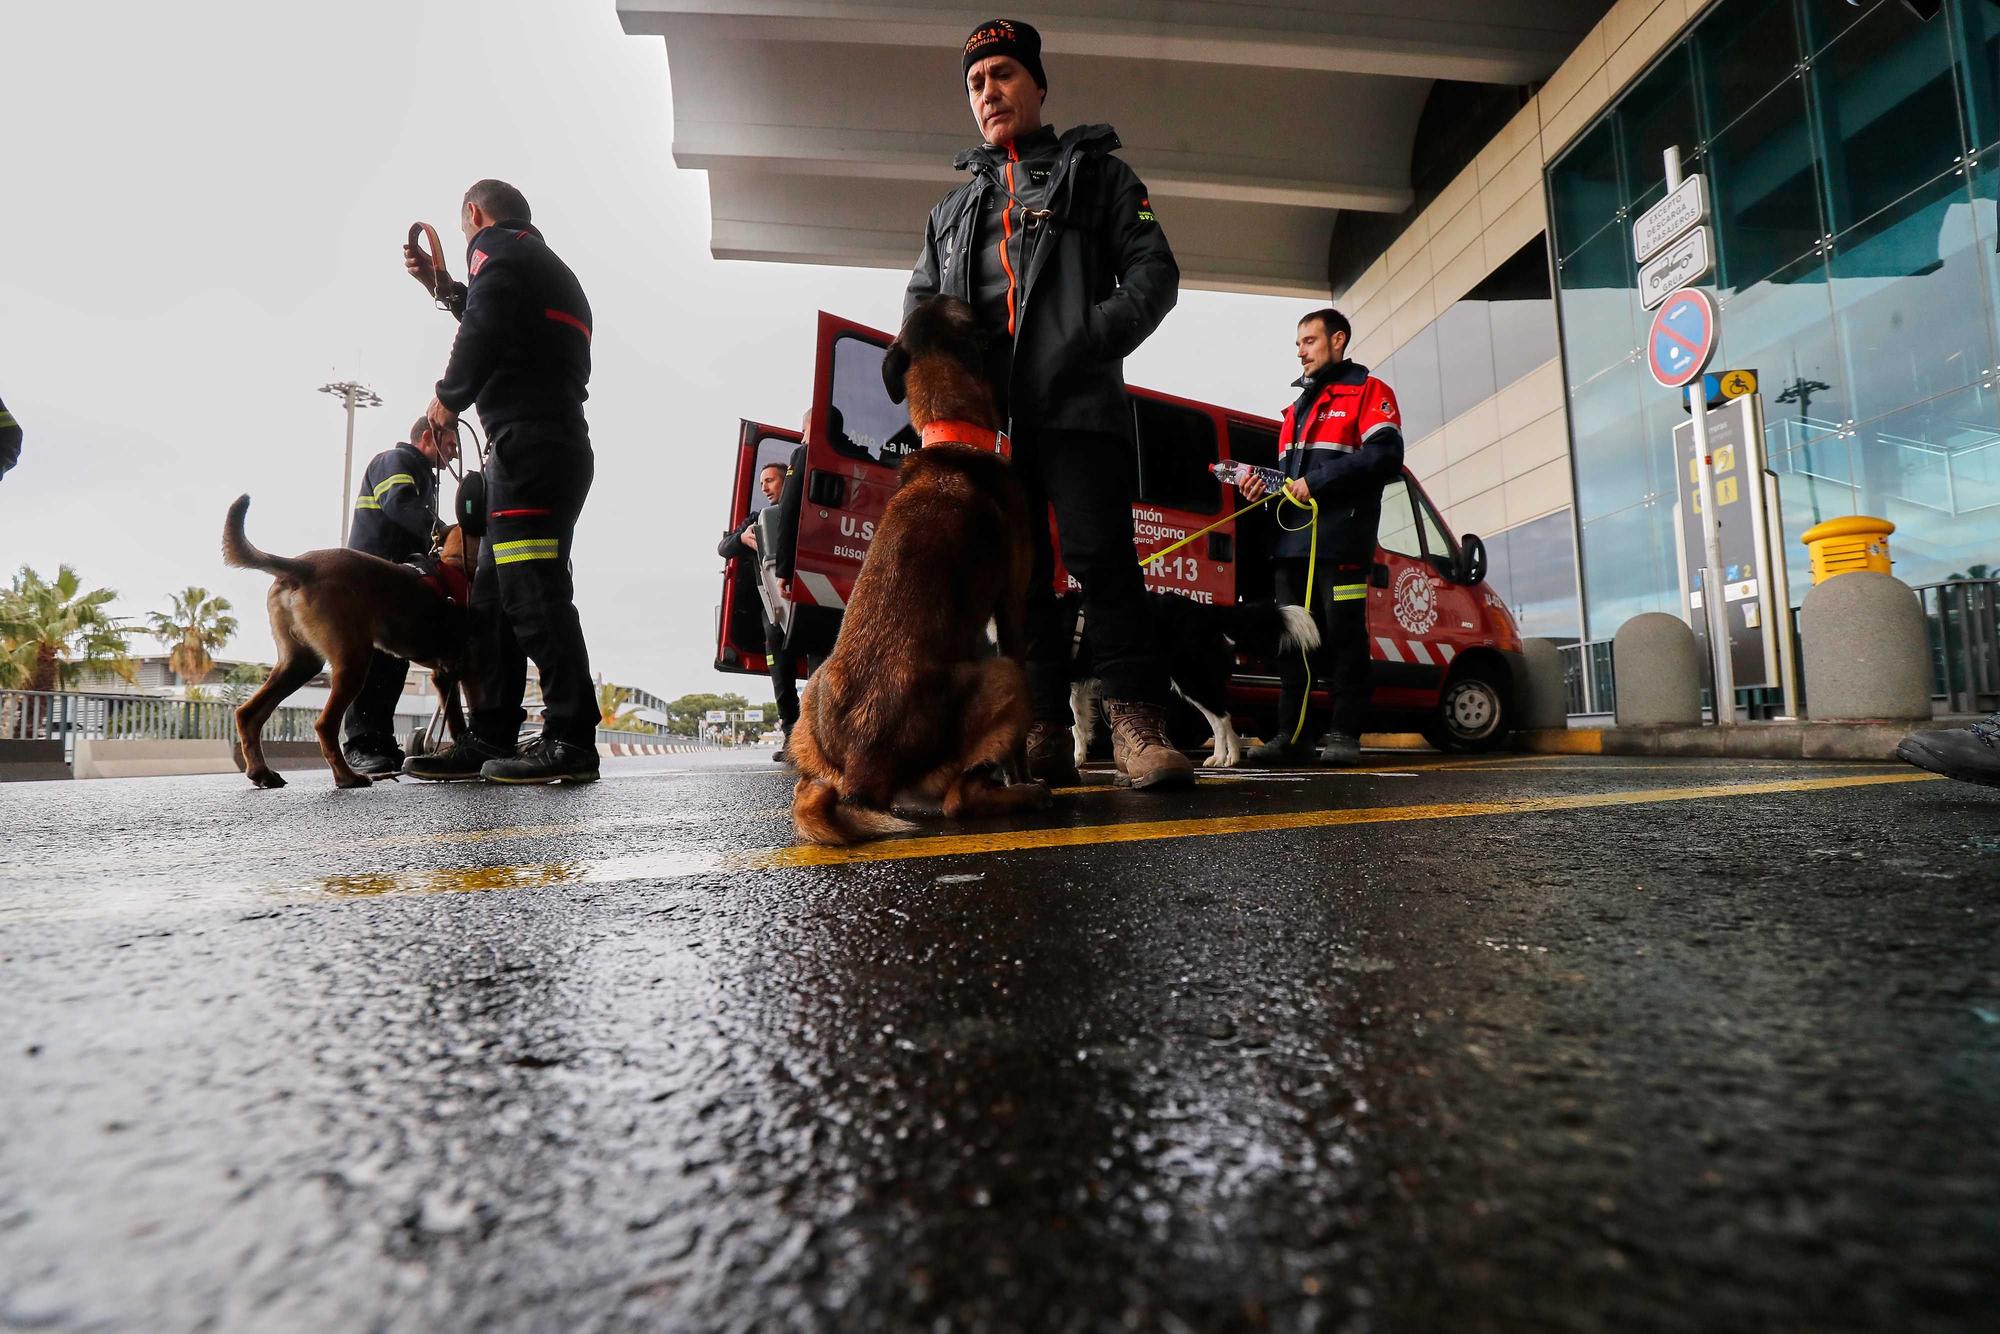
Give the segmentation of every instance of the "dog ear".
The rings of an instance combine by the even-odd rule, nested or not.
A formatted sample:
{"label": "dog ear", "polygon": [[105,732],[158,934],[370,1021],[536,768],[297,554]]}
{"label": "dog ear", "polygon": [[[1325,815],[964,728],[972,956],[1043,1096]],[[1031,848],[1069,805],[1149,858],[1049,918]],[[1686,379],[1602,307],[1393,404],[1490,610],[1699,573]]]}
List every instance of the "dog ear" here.
{"label": "dog ear", "polygon": [[898,404],[904,403],[906,395],[905,381],[910,364],[910,355],[899,338],[890,344],[886,351],[882,367],[883,382],[892,402]]}

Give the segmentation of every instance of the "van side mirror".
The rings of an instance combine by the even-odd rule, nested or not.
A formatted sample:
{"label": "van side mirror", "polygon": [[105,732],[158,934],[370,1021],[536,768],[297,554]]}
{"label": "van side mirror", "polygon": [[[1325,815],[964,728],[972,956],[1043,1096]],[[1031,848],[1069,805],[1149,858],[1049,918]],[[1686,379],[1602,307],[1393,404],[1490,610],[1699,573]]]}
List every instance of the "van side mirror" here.
{"label": "van side mirror", "polygon": [[1487,551],[1482,539],[1468,532],[1460,537],[1460,549],[1455,580],[1461,584],[1472,585],[1482,581],[1488,570],[1488,560]]}

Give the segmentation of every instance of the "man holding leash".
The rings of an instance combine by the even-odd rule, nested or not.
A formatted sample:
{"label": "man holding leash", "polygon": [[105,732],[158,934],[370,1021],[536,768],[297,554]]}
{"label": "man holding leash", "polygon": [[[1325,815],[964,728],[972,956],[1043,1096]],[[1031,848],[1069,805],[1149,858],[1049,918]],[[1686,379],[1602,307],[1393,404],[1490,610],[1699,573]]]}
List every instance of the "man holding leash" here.
{"label": "man holding leash", "polygon": [[[403,772],[421,779],[526,783],[590,782],[600,775],[595,733],[599,713],[574,596],[570,559],[575,527],[595,471],[583,409],[590,369],[591,312],[579,282],[530,222],[530,207],[521,192],[505,182],[482,179],[465,192],[460,227],[468,242],[468,280],[462,285],[439,273],[415,245],[404,246],[405,267],[461,321],[446,368],[426,416],[434,429],[451,433],[462,410],[476,406],[491,443],[484,474],[485,524],[472,593],[480,703],[466,736],[435,755],[411,758]],[[525,750],[517,747],[528,658],[540,670],[545,722],[541,736]]]}
{"label": "man holding leash", "polygon": [[[437,520],[437,471],[458,455],[455,433],[440,435],[421,417],[411,427],[409,438],[376,455],[366,467],[349,525],[347,547],[396,563],[410,562],[429,553]],[[400,772],[405,759],[394,734],[394,710],[406,680],[408,663],[378,649],[373,651],[365,685],[346,713],[343,752],[355,772],[374,777]]]}
{"label": "man holding leash", "polygon": [[[1295,347],[1303,373],[1294,383],[1300,395],[1285,411],[1279,446],[1286,499],[1279,499],[1274,548],[1276,601],[1304,606],[1310,574],[1312,612],[1322,635],[1321,654],[1333,703],[1331,724],[1317,751],[1320,764],[1352,765],[1360,759],[1359,741],[1370,697],[1367,596],[1374,561],[1383,487],[1400,477],[1404,451],[1397,401],[1391,388],[1345,357],[1351,336],[1350,322],[1335,309],[1311,311],[1297,326]],[[1274,765],[1299,762],[1313,753],[1301,730],[1310,683],[1305,660],[1286,654],[1278,662],[1281,686],[1278,734],[1245,757],[1251,764]],[[1257,501],[1267,493],[1263,478],[1251,474],[1238,485],[1246,500]],[[1317,567],[1309,566],[1317,529]],[[1309,500],[1317,506],[1316,522],[1310,517]]]}
{"label": "man holding leash", "polygon": [[1109,125],[1079,126],[1059,135],[1041,119],[1047,89],[1039,34],[1028,24],[997,18],[974,29],[963,50],[965,90],[983,142],[954,161],[972,177],[933,209],[907,290],[904,313],[941,292],[970,302],[993,341],[988,367],[1011,438],[1016,472],[1027,490],[1035,563],[1026,631],[1026,662],[1034,721],[1028,738],[1032,775],[1056,785],[1077,781],[1071,747],[1068,684],[1071,639],[1057,612],[1048,511],[1053,504],[1064,565],[1082,587],[1083,613],[1096,643],[1121,783],[1141,788],[1190,784],[1193,766],[1165,737],[1168,675],[1156,647],[1132,529],[1132,426],[1121,363],[1155,329],[1177,301],[1179,270],[1139,177],[1112,154],[1121,144]]}

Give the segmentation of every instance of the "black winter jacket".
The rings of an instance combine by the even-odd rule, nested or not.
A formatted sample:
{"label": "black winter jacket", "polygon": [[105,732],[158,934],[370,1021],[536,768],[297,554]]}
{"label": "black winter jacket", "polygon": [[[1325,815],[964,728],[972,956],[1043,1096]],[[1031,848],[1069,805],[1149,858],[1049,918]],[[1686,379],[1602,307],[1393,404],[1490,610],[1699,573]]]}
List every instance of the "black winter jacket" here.
{"label": "black winter jacket", "polygon": [[400,443],[376,455],[367,466],[354,502],[347,547],[399,563],[428,553],[436,516],[437,477],[433,466],[412,444]]}
{"label": "black winter jacket", "polygon": [[574,274],[547,246],[538,230],[526,222],[504,221],[480,230],[467,247],[468,284],[451,283],[444,297],[461,323],[444,377],[434,387],[438,400],[457,413],[476,404],[481,422],[489,436],[516,422],[534,420],[581,426],[590,370],[591,308]]}
{"label": "black winter jacket", "polygon": [[[1026,259],[1017,300],[1017,333],[1009,346],[1003,328],[997,331],[1008,362],[1008,414],[1014,431],[1079,430],[1131,438],[1132,425],[1121,362],[1151,334],[1177,301],[1179,270],[1141,181],[1114,153],[1121,143],[1110,125],[1071,128],[1059,137],[1055,165],[1047,183],[1050,217],[1022,247]],[[975,302],[975,246],[998,245],[1000,211],[988,198],[1003,191],[1008,149],[986,145],[960,153],[953,164],[973,176],[933,208],[904,302],[905,317],[924,299],[940,293]]]}

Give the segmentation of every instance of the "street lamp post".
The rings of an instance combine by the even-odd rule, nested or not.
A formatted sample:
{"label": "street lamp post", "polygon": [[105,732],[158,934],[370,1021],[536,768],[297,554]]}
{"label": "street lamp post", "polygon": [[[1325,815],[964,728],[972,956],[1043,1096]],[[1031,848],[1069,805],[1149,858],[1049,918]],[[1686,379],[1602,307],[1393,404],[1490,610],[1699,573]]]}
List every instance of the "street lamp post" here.
{"label": "street lamp post", "polygon": [[341,521],[338,529],[339,545],[344,546],[347,539],[353,504],[351,481],[355,413],[357,409],[380,406],[383,400],[369,388],[354,381],[341,381],[322,385],[318,391],[339,396],[343,401],[346,419],[345,450],[343,468]]}

